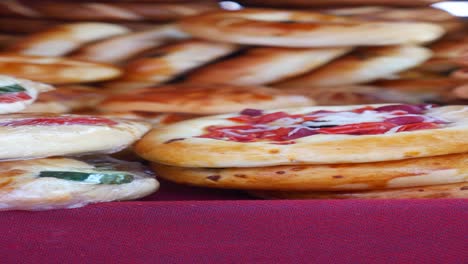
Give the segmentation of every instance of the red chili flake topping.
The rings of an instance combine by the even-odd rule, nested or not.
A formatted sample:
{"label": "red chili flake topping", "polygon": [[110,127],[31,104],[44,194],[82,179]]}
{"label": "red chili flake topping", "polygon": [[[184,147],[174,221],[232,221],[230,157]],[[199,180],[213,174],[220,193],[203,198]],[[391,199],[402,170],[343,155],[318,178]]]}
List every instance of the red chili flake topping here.
{"label": "red chili flake topping", "polygon": [[6,121],[8,122],[0,122],[0,126],[42,126],[65,125],[94,125],[98,126],[101,125],[114,125],[119,124],[112,120],[106,118],[96,117],[73,117],[65,116],[63,117],[54,117],[34,118]]}
{"label": "red chili flake topping", "polygon": [[0,97],[0,103],[14,103],[20,101],[30,100],[32,98],[30,95],[25,92],[18,92],[16,93],[9,93],[1,94]]}

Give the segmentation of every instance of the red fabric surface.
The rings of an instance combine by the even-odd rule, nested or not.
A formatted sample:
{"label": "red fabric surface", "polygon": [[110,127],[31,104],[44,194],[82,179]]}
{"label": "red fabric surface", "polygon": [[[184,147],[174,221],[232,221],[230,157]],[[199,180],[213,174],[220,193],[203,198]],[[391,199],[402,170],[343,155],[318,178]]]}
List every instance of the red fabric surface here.
{"label": "red fabric surface", "polygon": [[[97,204],[77,209],[36,212],[0,212],[0,224],[2,231],[0,242],[1,263],[466,263],[468,238],[468,200],[375,200],[371,201],[357,200],[288,201],[236,200],[231,199],[252,199],[239,192],[213,190],[165,184],[159,193],[140,201]],[[167,201],[172,199],[181,201]]]}

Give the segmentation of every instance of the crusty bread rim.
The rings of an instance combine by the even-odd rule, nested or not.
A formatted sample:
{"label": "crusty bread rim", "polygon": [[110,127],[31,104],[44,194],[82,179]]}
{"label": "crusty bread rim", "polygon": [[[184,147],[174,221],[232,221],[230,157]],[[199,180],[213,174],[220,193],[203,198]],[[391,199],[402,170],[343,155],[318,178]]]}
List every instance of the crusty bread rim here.
{"label": "crusty bread rim", "polygon": [[392,161],[330,165],[298,165],[263,167],[239,168],[190,168],[170,166],[155,163],[151,166],[157,173],[159,177],[178,183],[217,188],[298,191],[346,191],[401,188],[420,186],[449,184],[468,181],[468,153],[457,154]]}
{"label": "crusty bread rim", "polygon": [[445,198],[468,198],[468,183],[454,183],[456,184],[436,185],[432,186],[416,187],[386,190],[361,191],[359,192],[294,192],[272,191],[250,191],[249,193],[254,196],[269,199],[422,199]]}

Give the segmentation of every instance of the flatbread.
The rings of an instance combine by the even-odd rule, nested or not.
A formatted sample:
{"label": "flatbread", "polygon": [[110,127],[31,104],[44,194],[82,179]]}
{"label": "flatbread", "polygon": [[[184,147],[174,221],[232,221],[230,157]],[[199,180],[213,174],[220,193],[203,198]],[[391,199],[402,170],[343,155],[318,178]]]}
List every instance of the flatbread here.
{"label": "flatbread", "polygon": [[344,105],[367,104],[394,103],[424,103],[424,101],[417,97],[412,97],[403,91],[392,90],[388,89],[383,89],[376,86],[364,85],[342,85],[344,86],[324,87],[303,87],[280,89],[283,91],[295,94],[299,94],[307,96],[313,99],[317,105],[327,106],[325,105]]}
{"label": "flatbread", "polygon": [[348,47],[334,48],[285,48],[260,47],[253,48],[244,53],[200,68],[189,74],[186,80],[196,83],[220,83],[238,85],[263,85],[280,81],[289,78],[300,75],[315,69],[344,54],[352,49]]}
{"label": "flatbread", "polygon": [[35,81],[43,82],[53,84],[63,84],[78,83],[102,81],[115,78],[121,74],[120,68],[105,64],[89,62],[57,57],[35,56],[31,56],[2,53],[0,56],[0,72],[9,75],[16,77],[29,79]]}
{"label": "flatbread", "polygon": [[94,157],[81,159],[61,158],[51,158],[21,161],[0,162],[0,210],[45,210],[63,208],[75,208],[84,206],[90,203],[136,199],[150,194],[158,190],[159,184],[148,171],[138,163],[125,162],[107,157]]}
{"label": "flatbread", "polygon": [[69,23],[56,26],[44,31],[29,35],[17,41],[6,49],[7,52],[11,52],[19,54],[42,56],[64,56],[83,45],[90,42],[96,41],[118,35],[130,32],[127,28],[122,26],[108,23],[88,22],[81,22],[79,23]]}
{"label": "flatbread", "polygon": [[73,111],[83,111],[95,107],[100,102],[106,98],[106,92],[101,89],[97,89],[91,86],[77,85],[57,85],[54,90],[40,94],[35,102],[21,112],[38,113],[42,112],[47,113],[69,113]]}
{"label": "flatbread", "polygon": [[4,75],[0,75],[0,114],[3,114],[19,112],[25,109],[27,106],[32,104],[37,98],[40,93],[55,89],[52,86],[45,84],[31,81],[23,79],[14,78],[9,76]]}
{"label": "flatbread", "polygon": [[105,86],[115,91],[123,91],[154,86],[170,81],[187,72],[217,59],[228,55],[238,50],[239,46],[231,44],[198,40],[191,39],[171,44],[151,50],[147,52],[139,58],[129,61],[125,66],[123,75],[117,79],[105,84]]}
{"label": "flatbread", "polygon": [[109,97],[97,106],[98,109],[104,111],[135,111],[158,112],[186,113],[193,114],[216,114],[234,112],[239,111],[245,108],[254,107],[269,109],[282,107],[306,106],[315,104],[312,100],[304,96],[291,94],[274,89],[264,87],[250,86],[241,86],[217,84],[194,84],[178,84],[131,90],[125,93],[117,94]]}
{"label": "flatbread", "polygon": [[377,47],[359,49],[350,54],[331,62],[316,70],[305,74],[279,83],[274,86],[280,87],[294,87],[333,86],[366,83],[390,76],[418,65],[430,58],[432,53],[429,49],[421,47],[409,45],[403,45],[399,46]]}
{"label": "flatbread", "polygon": [[309,107],[286,109],[271,111],[247,110],[239,114],[222,115],[190,120],[154,129],[136,144],[135,151],[143,158],[163,164],[186,167],[252,167],[301,164],[331,164],[376,162],[468,152],[468,106],[455,106],[435,107],[416,105],[355,105],[349,106]]}
{"label": "flatbread", "polygon": [[399,188],[468,182],[468,153],[421,158],[397,161],[349,164],[313,165],[300,165],[242,168],[189,168],[170,166],[154,163],[152,167],[158,175],[162,178],[178,183],[207,187],[252,190],[316,191],[349,191]]}
{"label": "flatbread", "polygon": [[116,152],[128,146],[133,143],[146,133],[151,128],[149,124],[141,122],[118,119],[103,118],[90,116],[72,115],[44,114],[18,114],[4,115],[0,116],[0,160],[9,160],[28,159],[61,155],[83,154],[97,152],[109,153]]}
{"label": "flatbread", "polygon": [[357,192],[293,192],[271,191],[254,191],[250,192],[251,195],[268,199],[421,199],[444,198],[468,198],[468,183],[463,183],[440,185],[397,189],[387,190],[381,190]]}

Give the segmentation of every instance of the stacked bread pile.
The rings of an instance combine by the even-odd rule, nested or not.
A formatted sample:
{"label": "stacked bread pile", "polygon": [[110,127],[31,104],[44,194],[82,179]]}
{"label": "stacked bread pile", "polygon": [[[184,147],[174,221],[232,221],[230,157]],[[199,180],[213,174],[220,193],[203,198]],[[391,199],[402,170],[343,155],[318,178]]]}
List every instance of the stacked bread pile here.
{"label": "stacked bread pile", "polygon": [[36,100],[39,93],[53,89],[50,85],[0,75],[0,130],[1,136],[0,165],[0,210],[37,210],[79,207],[89,203],[140,198],[157,190],[158,182],[139,165],[117,160],[104,156],[92,156],[75,158],[69,156],[74,155],[112,153],[125,148],[132,144],[148,131],[150,127],[148,124],[126,120],[77,115],[66,115],[47,113],[31,113],[15,114]]}
{"label": "stacked bread pile", "polygon": [[[405,150],[400,144],[397,153],[376,158],[365,155],[354,161],[353,154],[363,152],[351,147],[352,153],[341,154],[336,148],[324,149],[344,158],[332,157],[316,160],[317,152],[311,151],[308,158],[299,158],[304,153],[293,150],[297,140],[323,138],[322,132],[316,135],[292,117],[283,117],[278,125],[268,118],[279,112],[307,114],[319,110],[307,107],[315,105],[339,105],[335,108],[319,108],[327,111],[350,112],[365,106],[339,106],[359,104],[404,103],[402,110],[371,118],[355,116],[357,123],[380,123],[400,115],[410,115],[410,121],[384,124],[390,130],[375,134],[360,131],[357,138],[382,137],[391,142],[390,137],[415,133],[411,130],[397,131],[402,126],[414,124],[418,133],[436,133],[450,128],[463,118],[464,108],[435,108],[418,105],[423,103],[463,104],[467,98],[463,93],[462,65],[459,61],[468,43],[465,24],[444,11],[428,7],[433,1],[393,1],[361,0],[356,7],[356,1],[288,1],[288,9],[257,8],[262,4],[257,1],[244,1],[253,7],[232,11],[223,10],[215,1],[119,1],[7,0],[0,3],[0,73],[54,85],[56,89],[42,93],[35,102],[21,110],[27,117],[60,119],[49,124],[34,121],[32,125],[46,135],[49,130],[57,131],[75,122],[79,123],[68,146],[71,151],[51,139],[25,134],[35,140],[53,145],[58,151],[44,154],[26,153],[4,157],[0,159],[28,159],[96,152],[114,152],[128,147],[149,129],[145,122],[152,124],[156,129],[137,145],[138,154],[154,162],[156,170],[165,178],[179,182],[212,187],[288,191],[368,191],[378,189],[411,187],[427,185],[441,187],[464,182],[466,177],[460,170],[439,181],[415,178],[415,184],[382,184],[396,177],[396,169],[385,176],[359,181],[352,177],[320,185],[315,182],[298,188],[300,180],[284,189],[275,179],[294,177],[290,172],[279,173],[275,166],[306,166],[300,177],[322,169],[326,170],[318,178],[336,173],[327,164],[351,164],[350,175],[356,175],[365,167],[374,173],[380,165],[418,170],[434,156],[466,152],[447,147],[442,151]],[[202,127],[198,130],[193,127],[207,122],[216,127],[220,117],[201,117],[236,112],[242,117],[233,123],[245,128],[262,119],[261,125],[281,128],[285,140],[271,137],[259,139],[244,131],[252,141],[233,142],[233,149],[222,146],[239,135],[238,127],[227,136],[214,128]],[[224,170],[246,170],[246,166],[256,175],[268,175],[269,187],[256,186],[250,172],[232,174],[249,176],[238,186],[225,184]],[[130,137],[124,140],[115,135],[113,143],[107,143],[113,136],[95,137],[79,132],[83,127],[99,131],[96,127],[112,132],[132,130]],[[177,180],[171,171],[184,175],[202,174],[203,183]],[[250,150],[264,146],[278,146],[280,155],[260,152],[249,155]],[[445,197],[460,197],[461,193],[454,187]],[[97,140],[107,148],[88,149]],[[343,123],[327,124],[331,127],[356,124],[348,120]],[[211,156],[227,159],[228,163],[210,160]],[[17,141],[27,149],[35,144]],[[405,112],[405,108],[418,109],[419,113]],[[286,161],[276,161],[285,151]],[[69,122],[67,114],[79,114]],[[216,134],[212,139],[204,137],[208,132]],[[387,195],[378,197],[414,197],[410,196]],[[426,170],[419,178],[431,177]],[[132,128],[117,129],[123,123]],[[276,110],[300,106],[295,110]],[[254,162],[264,156],[265,163]],[[273,0],[266,3],[279,8]],[[344,133],[346,139],[357,135]],[[463,140],[457,137],[457,144],[465,144]],[[77,138],[90,140],[87,145]]]}
{"label": "stacked bread pile", "polygon": [[[28,33],[28,35],[6,35],[2,38],[5,46],[1,55],[4,62],[0,67],[2,72],[39,81],[60,84],[75,84],[63,89],[59,86],[57,90],[74,90],[77,84],[87,83],[91,86],[101,88],[101,95],[142,93],[136,89],[189,83],[200,87],[206,84],[245,86],[251,90],[255,86],[269,86],[287,94],[307,96],[321,105],[340,105],[389,102],[458,104],[465,101],[453,92],[463,81],[449,74],[460,67],[454,62],[467,46],[465,23],[444,11],[427,6],[436,1],[360,1],[334,1],[327,4],[321,1],[288,1],[288,9],[248,8],[236,11],[224,11],[213,1],[194,2],[178,1],[82,1],[78,2],[55,0],[38,3],[26,0],[2,1],[2,19],[20,20],[1,24],[4,32]],[[110,110],[106,107],[99,110],[120,116],[160,120],[159,115],[126,112],[116,109]],[[81,111],[80,104],[68,100],[67,105],[54,108]],[[187,85],[173,87],[177,96],[184,96]],[[92,109],[98,100],[91,102],[83,99],[83,108]],[[231,110],[206,113],[189,111],[188,115],[213,114]],[[53,27],[41,28],[36,24],[46,21]],[[23,24],[36,25],[25,30],[20,30]],[[45,63],[39,57],[54,57]],[[273,1],[263,5],[280,6]],[[76,95],[85,91],[81,85]],[[260,3],[246,1],[245,5]],[[136,23],[141,26],[132,26],[127,24]]]}
{"label": "stacked bread pile", "polygon": [[466,198],[468,191],[466,164],[468,160],[468,106],[448,106],[387,104],[380,105],[342,106],[290,108],[279,111],[265,111],[249,109],[237,114],[214,116],[190,120],[154,129],[136,145],[136,152],[143,157],[154,162],[153,167],[160,177],[179,183],[218,188],[230,188],[250,191],[255,195],[268,198],[436,198]]}

